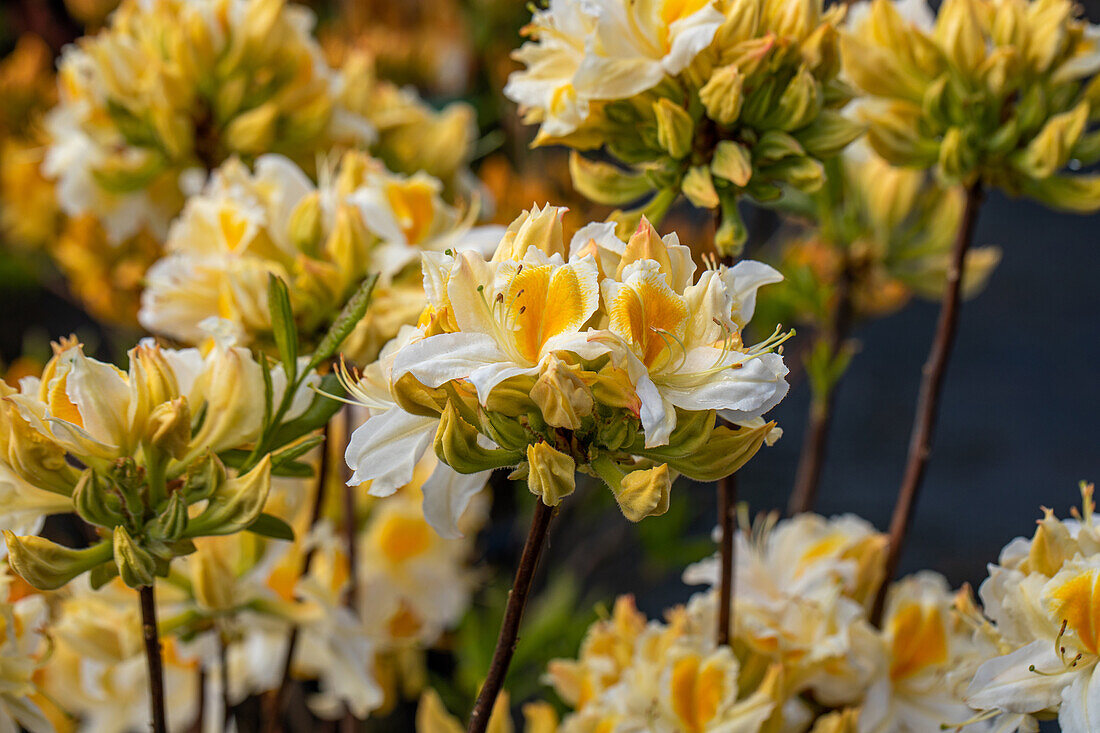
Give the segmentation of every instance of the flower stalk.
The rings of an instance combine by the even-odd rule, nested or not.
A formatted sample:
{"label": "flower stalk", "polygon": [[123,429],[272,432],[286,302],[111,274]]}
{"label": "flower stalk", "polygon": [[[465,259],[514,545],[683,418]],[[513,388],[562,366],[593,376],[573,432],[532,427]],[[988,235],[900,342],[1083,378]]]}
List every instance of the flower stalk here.
{"label": "flower stalk", "polygon": [[151,584],[138,588],[141,609],[142,631],[147,661],[151,712],[152,733],[167,733],[162,654],[157,625],[154,588]]}
{"label": "flower stalk", "polygon": [[[885,566],[887,582],[895,576],[931,451],[934,431],[946,370],[954,345],[961,305],[961,285],[964,260],[972,242],[979,211],[984,196],[980,178],[967,187],[966,201],[963,215],[953,248],[952,259],[947,271],[945,288],[934,341],[924,368],[905,471],[890,524],[889,543]],[[883,584],[877,597],[872,619],[877,622],[881,620],[888,582]]]}
{"label": "flower stalk", "polygon": [[545,546],[554,510],[540,500],[535,502],[534,514],[507,603],[501,628],[485,682],[476,700],[468,725],[468,733],[484,733],[489,723],[489,718],[501,689],[517,643],[519,628],[531,588],[534,574]]}
{"label": "flower stalk", "polygon": [[[792,495],[789,501],[787,514],[791,516],[812,510],[815,504],[825,462],[838,380],[826,380],[820,393],[816,390],[812,397]],[[850,266],[846,264],[842,269],[837,287],[836,300],[830,319],[821,336],[828,351],[830,364],[839,356],[850,329],[853,313]]]}
{"label": "flower stalk", "polygon": [[720,531],[719,539],[721,571],[720,575],[719,604],[716,639],[719,646],[730,646],[732,627],[732,606],[734,587],[735,543],[737,488],[736,474],[732,474],[720,480],[718,486],[718,508]]}

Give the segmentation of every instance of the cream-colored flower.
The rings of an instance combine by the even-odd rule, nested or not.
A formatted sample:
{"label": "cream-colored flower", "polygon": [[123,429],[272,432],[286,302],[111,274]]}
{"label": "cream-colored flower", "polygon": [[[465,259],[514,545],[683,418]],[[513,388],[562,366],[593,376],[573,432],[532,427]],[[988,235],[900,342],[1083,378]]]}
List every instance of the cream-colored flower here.
{"label": "cream-colored flower", "polygon": [[48,643],[44,634],[48,613],[46,599],[39,595],[31,595],[12,601],[8,600],[11,579],[4,567],[0,572],[0,593],[5,598],[0,604],[0,729],[15,731],[23,729],[36,733],[50,733],[54,728],[33,699],[41,693],[36,675],[47,656]]}
{"label": "cream-colored flower", "polygon": [[418,310],[423,300],[403,284],[415,277],[412,270],[422,251],[456,250],[477,243],[486,230],[470,228],[455,209],[442,202],[440,182],[421,172],[407,178],[388,172],[381,163],[359,152],[348,152],[333,170],[322,169],[321,184],[315,186],[300,168],[282,155],[263,155],[256,162],[252,172],[236,158],[220,167],[202,193],[191,198],[170,230],[166,244],[167,256],[149,268],[139,319],[147,329],[187,343],[199,343],[206,335],[200,325],[215,316],[231,321],[245,340],[270,344],[272,324],[267,299],[269,275],[275,275],[287,283],[297,327],[307,341],[323,332],[369,272],[380,276],[379,290],[414,299],[409,310]]}
{"label": "cream-colored flower", "polygon": [[368,143],[374,134],[366,120],[337,106],[341,77],[326,66],[310,33],[314,18],[307,8],[277,0],[152,0],[128,0],[112,15],[107,29],[65,49],[59,71],[60,103],[47,120],[52,141],[44,170],[58,179],[58,200],[67,214],[95,213],[114,242],[127,238],[144,228],[162,239],[192,184],[233,154],[251,158],[266,152],[286,153],[306,163],[335,142]]}

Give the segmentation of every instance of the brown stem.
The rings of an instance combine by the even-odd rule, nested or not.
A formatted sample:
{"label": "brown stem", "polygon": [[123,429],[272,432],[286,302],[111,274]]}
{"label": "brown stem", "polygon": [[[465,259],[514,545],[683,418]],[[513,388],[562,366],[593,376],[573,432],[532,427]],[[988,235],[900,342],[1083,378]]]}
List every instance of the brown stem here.
{"label": "brown stem", "polygon": [[[279,721],[284,711],[292,682],[291,675],[293,661],[299,634],[299,629],[295,624],[289,632],[286,651],[283,661],[281,681],[273,697],[268,698],[269,703],[265,712],[265,732],[274,733],[280,729]],[[323,508],[325,489],[328,482],[330,425],[326,424],[322,430],[322,451],[318,468],[315,494],[310,519],[310,528],[314,527],[318,522]],[[299,577],[307,575],[311,567],[315,549],[311,546],[303,556]]]}
{"label": "brown stem", "polygon": [[980,181],[976,181],[967,188],[965,207],[953,247],[951,262],[947,270],[945,286],[935,338],[925,366],[910,443],[906,467],[891,522],[884,580],[877,596],[872,618],[876,623],[881,621],[887,586],[896,573],[900,558],[931,451],[934,430],[946,369],[954,345],[961,303],[961,286],[966,254],[971,244],[983,195]]}
{"label": "brown stem", "polygon": [[536,499],[533,518],[508,599],[499,635],[484,685],[479,693],[469,720],[467,733],[482,733],[486,731],[492,710],[503,685],[505,676],[517,644],[520,624],[531,588],[533,577],[546,542],[554,510]]}
{"label": "brown stem", "polygon": [[[793,491],[788,504],[788,515],[793,516],[813,509],[824,468],[837,384],[830,379],[823,394],[815,394],[811,399],[804,440],[801,451]],[[852,277],[850,265],[846,262],[842,268],[837,288],[836,301],[831,317],[821,335],[829,352],[830,362],[836,359],[847,337],[852,317],[851,285]]]}
{"label": "brown stem", "polygon": [[[358,539],[356,488],[347,484],[346,463],[341,462],[344,519],[345,549],[347,554],[349,582],[344,604],[354,613],[359,614],[358,558],[357,537]],[[350,709],[346,706],[340,728],[343,733],[353,733],[358,727],[358,721]],[[346,443],[350,425],[349,412],[345,409],[340,412],[337,417],[341,418],[341,439]]]}
{"label": "brown stem", "polygon": [[141,609],[142,629],[147,663],[152,721],[151,725],[153,733],[167,733],[162,657],[156,617],[155,595],[153,586],[143,586],[138,589]]}
{"label": "brown stem", "polygon": [[718,486],[718,516],[720,527],[719,547],[720,555],[719,604],[717,624],[717,642],[719,646],[728,646],[730,642],[732,621],[732,608],[734,589],[735,537],[737,489],[736,474],[722,478]]}

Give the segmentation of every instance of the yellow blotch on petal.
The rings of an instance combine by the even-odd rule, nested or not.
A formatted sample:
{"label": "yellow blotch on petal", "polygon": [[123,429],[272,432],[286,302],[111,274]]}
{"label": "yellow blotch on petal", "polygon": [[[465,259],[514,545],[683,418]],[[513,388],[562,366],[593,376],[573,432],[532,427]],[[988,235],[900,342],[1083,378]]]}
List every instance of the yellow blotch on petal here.
{"label": "yellow blotch on petal", "polygon": [[948,656],[946,620],[938,607],[909,602],[893,613],[888,625],[889,634],[892,639],[892,656],[890,672],[891,679],[896,681],[910,677],[931,666],[947,663]]}
{"label": "yellow blotch on petal", "polygon": [[434,206],[434,190],[430,184],[424,181],[411,181],[402,183],[391,183],[386,186],[387,199],[405,236],[408,243],[413,244],[422,241],[430,229],[433,220]]}
{"label": "yellow blotch on petal", "polygon": [[422,519],[398,515],[387,518],[380,528],[377,540],[378,548],[389,561],[395,564],[399,564],[424,553],[429,550],[432,544],[432,530]]}
{"label": "yellow blotch on petal", "polygon": [[546,342],[555,336],[579,329],[587,319],[596,299],[595,285],[584,281],[573,266],[525,265],[518,267],[503,295],[509,323],[514,324],[516,345],[521,355],[532,362],[537,362]]}
{"label": "yellow blotch on petal", "polygon": [[1057,618],[1066,622],[1067,629],[1075,632],[1084,651],[1094,654],[1098,653],[1098,631],[1100,631],[1100,593],[1097,588],[1097,581],[1100,576],[1100,570],[1092,569],[1074,576],[1053,590],[1050,594]]}
{"label": "yellow blotch on petal", "polygon": [[686,731],[694,733],[704,731],[707,725],[716,715],[723,698],[726,679],[725,670],[713,663],[704,664],[697,655],[689,655],[678,660],[674,665],[671,680],[673,709]]}
{"label": "yellow blotch on petal", "polygon": [[660,272],[651,269],[621,287],[609,308],[611,330],[632,344],[646,366],[652,369],[667,357],[673,340],[682,338],[686,328],[688,309],[685,301],[668,286]]}

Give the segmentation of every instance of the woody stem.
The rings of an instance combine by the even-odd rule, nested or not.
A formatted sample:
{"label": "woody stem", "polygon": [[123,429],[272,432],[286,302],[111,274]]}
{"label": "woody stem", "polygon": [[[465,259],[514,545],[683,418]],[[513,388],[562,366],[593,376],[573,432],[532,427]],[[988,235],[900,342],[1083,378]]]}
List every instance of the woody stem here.
{"label": "woody stem", "polygon": [[142,631],[147,662],[151,712],[151,724],[153,733],[167,733],[162,655],[157,624],[154,587],[150,585],[138,588],[141,611]]}
{"label": "woody stem", "polygon": [[500,692],[517,643],[520,624],[531,588],[534,574],[545,546],[554,510],[540,500],[536,500],[533,518],[508,599],[501,627],[486,679],[473,708],[467,729],[468,733],[482,733],[486,731],[495,702]]}
{"label": "woody stem", "polygon": [[973,239],[978,213],[983,197],[982,185],[978,179],[967,188],[965,207],[953,247],[951,261],[946,274],[946,281],[936,333],[923,373],[906,466],[891,522],[884,580],[878,594],[872,618],[876,623],[881,621],[887,586],[897,571],[901,552],[910,527],[913,510],[917,501],[931,451],[933,436],[946,370],[954,345],[961,305],[962,278],[966,255]]}

